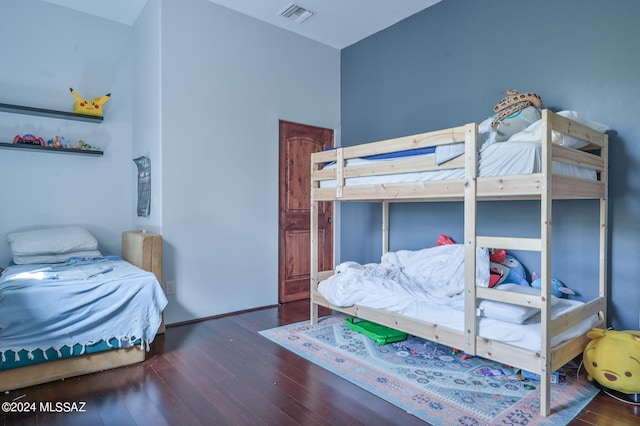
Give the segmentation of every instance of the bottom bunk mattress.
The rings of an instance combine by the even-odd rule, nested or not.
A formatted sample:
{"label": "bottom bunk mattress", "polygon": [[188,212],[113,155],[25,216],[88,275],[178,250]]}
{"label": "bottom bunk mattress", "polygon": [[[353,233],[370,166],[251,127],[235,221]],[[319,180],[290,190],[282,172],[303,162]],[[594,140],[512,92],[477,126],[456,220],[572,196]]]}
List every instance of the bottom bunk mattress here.
{"label": "bottom bunk mattress", "polygon": [[[381,263],[361,265],[354,262],[346,262],[338,265],[333,276],[319,283],[318,292],[330,303],[338,307],[361,306],[383,310],[446,327],[460,332],[464,332],[464,249],[462,245],[446,245],[415,251],[406,250],[384,254]],[[540,310],[501,302],[482,300],[479,305],[478,334],[482,337],[499,341],[536,352],[541,349]],[[552,346],[585,334],[598,322],[598,316],[594,315],[551,339]],[[489,260],[487,251],[479,248],[477,258],[476,281],[478,286],[487,287],[489,282]],[[583,305],[580,301],[552,297],[552,319]],[[503,284],[497,287],[501,291],[513,291],[538,295],[540,290],[515,284]]]}
{"label": "bottom bunk mattress", "polygon": [[92,259],[73,258],[64,263],[50,264],[15,265],[7,268],[0,278],[0,352],[3,368],[17,367],[27,364],[49,360],[51,353],[55,359],[73,355],[81,355],[106,349],[127,347],[137,343],[148,346],[153,341],[162,319],[161,314],[168,302],[154,274],[145,271],[116,256],[101,256]]}

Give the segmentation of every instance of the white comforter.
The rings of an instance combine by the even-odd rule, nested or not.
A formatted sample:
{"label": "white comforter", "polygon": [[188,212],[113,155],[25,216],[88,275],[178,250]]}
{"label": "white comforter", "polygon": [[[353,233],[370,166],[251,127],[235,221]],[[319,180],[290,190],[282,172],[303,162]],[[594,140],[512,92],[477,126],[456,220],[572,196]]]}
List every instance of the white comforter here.
{"label": "white comforter", "polygon": [[[319,284],[318,290],[329,302],[337,306],[345,307],[357,304],[397,312],[406,310],[424,303],[443,305],[451,305],[457,300],[463,299],[464,281],[464,247],[458,244],[438,246],[417,251],[404,250],[395,252],[389,252],[382,256],[381,263],[361,265],[354,262],[347,262],[339,264],[334,275]],[[489,281],[489,257],[486,249],[477,248],[476,277],[477,285],[487,288]]]}

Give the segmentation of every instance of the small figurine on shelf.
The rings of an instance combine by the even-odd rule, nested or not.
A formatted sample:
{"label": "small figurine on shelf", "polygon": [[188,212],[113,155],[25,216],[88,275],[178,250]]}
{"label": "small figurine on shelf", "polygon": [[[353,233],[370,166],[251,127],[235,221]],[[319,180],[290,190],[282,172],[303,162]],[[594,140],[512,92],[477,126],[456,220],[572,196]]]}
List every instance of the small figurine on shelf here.
{"label": "small figurine on shelf", "polygon": [[16,135],[13,140],[13,144],[19,144],[36,145],[45,146],[45,142],[43,138],[41,137],[37,137],[31,134],[26,134],[22,136]]}
{"label": "small figurine on shelf", "polygon": [[47,146],[57,148],[63,148],[63,141],[66,141],[66,139],[67,138],[56,135],[54,139],[49,139],[47,142]]}
{"label": "small figurine on shelf", "polygon": [[100,148],[92,146],[82,140],[79,140],[79,144],[80,144],[77,148],[82,150],[86,150],[99,151],[100,149]]}

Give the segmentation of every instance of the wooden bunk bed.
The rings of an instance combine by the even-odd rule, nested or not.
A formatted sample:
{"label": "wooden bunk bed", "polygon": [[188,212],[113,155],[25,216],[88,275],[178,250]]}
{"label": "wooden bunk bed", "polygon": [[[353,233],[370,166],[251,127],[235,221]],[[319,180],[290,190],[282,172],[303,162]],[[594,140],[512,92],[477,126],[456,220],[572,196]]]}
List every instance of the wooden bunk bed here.
{"label": "wooden bunk bed", "polygon": [[[550,390],[551,382],[550,375],[582,352],[588,340],[584,335],[551,347],[552,338],[582,321],[597,316],[597,327],[606,325],[607,288],[607,135],[548,110],[542,110],[541,166],[537,173],[503,176],[480,176],[478,168],[479,159],[478,124],[473,124],[389,140],[353,146],[311,154],[311,324],[318,323],[318,307],[322,306],[463,350],[470,355],[479,356],[529,371],[540,375],[540,413],[547,417],[551,411]],[[377,201],[382,203],[382,252],[389,251],[389,202],[434,202],[455,200],[464,202],[464,278],[464,332],[386,311],[362,306],[338,307],[328,302],[318,290],[318,284],[334,274],[333,270],[318,271],[318,203],[342,201]],[[551,311],[552,226],[551,221],[553,200],[590,199],[599,200],[599,271],[597,296],[579,307],[552,320]],[[542,285],[540,297],[476,286],[476,247],[497,248],[540,252]],[[477,309],[480,299],[497,301],[540,309],[541,339],[539,351],[532,351],[479,336]],[[540,200],[540,238],[497,237],[477,235],[476,213],[478,201]],[[380,164],[348,165],[347,160],[367,156],[449,144],[464,141],[464,155],[437,166],[432,158],[390,160]],[[400,183],[349,184],[350,179],[368,176],[380,176],[393,173],[451,169],[464,168],[464,178]],[[595,179],[590,180],[551,173],[554,163],[570,164],[595,171]],[[588,142],[586,146],[576,149],[552,143],[553,137],[561,134]],[[336,164],[333,168],[323,167],[330,163]]]}
{"label": "wooden bunk bed", "polygon": [[[146,354],[145,349],[141,345],[137,344],[130,347],[107,350],[63,359],[59,359],[32,365],[0,371],[0,391],[8,391],[101,371],[143,362]],[[125,231],[122,235],[122,258],[128,262],[146,271],[153,272],[160,284],[162,281],[162,236],[138,231]],[[164,317],[157,334],[165,333]]]}

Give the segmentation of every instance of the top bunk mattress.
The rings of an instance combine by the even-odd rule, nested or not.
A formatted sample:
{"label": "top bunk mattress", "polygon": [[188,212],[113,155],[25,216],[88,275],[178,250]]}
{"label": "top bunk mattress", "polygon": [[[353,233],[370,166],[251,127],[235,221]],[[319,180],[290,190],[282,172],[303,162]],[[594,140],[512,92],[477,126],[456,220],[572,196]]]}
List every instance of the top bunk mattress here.
{"label": "top bunk mattress", "polygon": [[[536,173],[540,173],[542,161],[541,152],[542,148],[539,141],[510,141],[508,142],[499,142],[486,145],[480,150],[478,173],[480,177],[520,175]],[[446,169],[346,178],[344,182],[346,186],[398,183],[405,183],[466,178],[464,167]],[[554,161],[551,168],[554,174],[591,180],[597,180],[597,175],[595,170],[567,163]],[[406,156],[401,159],[395,158],[370,159],[360,158],[346,160],[346,166],[352,166],[368,164],[381,164],[392,161],[402,161],[419,158],[433,157],[435,164],[437,154],[435,153]],[[335,179],[320,181],[320,188],[336,187]],[[323,169],[328,170],[336,168],[336,163],[327,164]]]}

